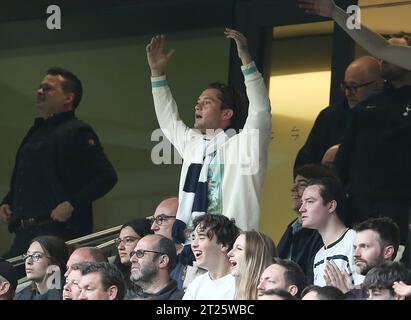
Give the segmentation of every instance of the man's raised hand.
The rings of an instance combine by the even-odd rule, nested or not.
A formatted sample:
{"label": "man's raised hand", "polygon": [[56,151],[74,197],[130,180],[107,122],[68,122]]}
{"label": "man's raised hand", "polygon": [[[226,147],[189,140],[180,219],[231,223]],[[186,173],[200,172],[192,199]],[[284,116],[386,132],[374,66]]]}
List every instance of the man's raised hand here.
{"label": "man's raised hand", "polygon": [[249,54],[248,43],[247,38],[238,31],[233,29],[227,28],[226,27],[224,34],[225,34],[227,38],[229,38],[233,39],[236,43],[239,58],[241,59],[243,65],[246,65],[252,62],[252,59],[250,53]]}
{"label": "man's raised hand", "polygon": [[171,58],[175,51],[175,49],[173,49],[167,53],[165,51],[165,35],[157,35],[152,38],[150,42],[146,47],[147,58],[149,66],[151,70],[151,75],[155,77],[156,76],[161,76],[165,74],[165,70],[168,62]]}

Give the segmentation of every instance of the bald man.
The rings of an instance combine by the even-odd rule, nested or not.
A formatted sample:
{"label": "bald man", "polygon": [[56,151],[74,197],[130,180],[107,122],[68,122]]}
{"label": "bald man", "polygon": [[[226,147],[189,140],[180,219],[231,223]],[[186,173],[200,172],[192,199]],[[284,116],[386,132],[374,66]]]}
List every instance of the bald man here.
{"label": "bald man", "polygon": [[167,238],[172,240],[172,228],[175,221],[178,205],[178,197],[171,197],[173,198],[168,198],[160,202],[157,207],[153,216],[151,230],[156,234],[162,235]]}
{"label": "bald man", "polygon": [[324,109],[320,112],[308,137],[306,142],[298,153],[294,164],[294,168],[307,164],[313,163],[317,164],[321,163],[326,151],[331,147],[340,143],[347,122],[349,111],[365,98],[368,93],[383,86],[383,80],[380,74],[380,64],[378,60],[370,56],[364,56],[355,60],[347,67],[343,83],[341,84],[341,88],[344,92],[345,98],[342,104],[335,106],[330,106]]}
{"label": "bald man", "polygon": [[[401,245],[406,243],[409,222],[408,217],[411,205],[411,186],[409,182],[411,178],[411,71],[402,68],[383,61],[381,65],[381,75],[386,81],[382,89],[367,95],[365,99],[356,106],[352,113],[352,120],[348,125],[335,159],[334,166],[343,183],[347,188],[349,196],[351,215],[356,217],[358,221],[364,220],[370,217],[387,216],[393,219],[400,227],[401,239]],[[390,44],[404,46],[411,45],[411,34],[400,33],[391,35],[388,41]]]}
{"label": "bald man", "polygon": [[[157,206],[153,216],[151,230],[157,235],[161,235],[173,241],[172,234],[172,228],[176,218],[178,203],[178,197],[172,197],[162,200]],[[186,245],[186,249],[183,255],[184,245],[176,243],[175,246],[177,254],[177,262],[175,268],[171,271],[170,276],[177,281],[177,285],[179,289],[183,288],[186,273],[187,265],[191,264],[194,259],[190,245]]]}
{"label": "bald man", "polygon": [[67,262],[67,270],[64,276],[67,278],[71,271],[71,266],[74,264],[86,262],[107,262],[108,260],[100,249],[93,247],[82,247],[73,251],[73,252],[70,256]]}

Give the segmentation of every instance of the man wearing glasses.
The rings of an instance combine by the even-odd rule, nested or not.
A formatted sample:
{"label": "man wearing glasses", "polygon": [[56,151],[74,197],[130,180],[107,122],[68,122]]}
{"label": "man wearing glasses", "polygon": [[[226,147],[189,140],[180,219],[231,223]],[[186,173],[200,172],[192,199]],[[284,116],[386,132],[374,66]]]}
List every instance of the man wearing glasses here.
{"label": "man wearing glasses", "polygon": [[140,240],[135,248],[130,255],[130,260],[132,264],[131,269],[131,274],[130,279],[142,289],[137,295],[136,299],[159,300],[180,300],[185,293],[177,287],[177,282],[171,278],[170,273],[173,269],[177,260],[175,247],[173,241],[161,235],[147,235]]}
{"label": "man wearing glasses", "polygon": [[[406,243],[408,228],[408,216],[411,204],[411,186],[409,182],[411,176],[411,72],[382,60],[381,65],[381,75],[387,81],[381,91],[371,94],[352,111],[352,119],[348,126],[335,161],[335,167],[342,181],[348,188],[352,214],[359,222],[370,217],[387,216],[393,219],[400,227],[401,245]],[[392,45],[402,46],[411,45],[411,35],[402,33],[392,35],[388,41]]]}
{"label": "man wearing glasses", "polygon": [[339,144],[346,126],[349,115],[349,111],[365,98],[370,91],[382,87],[383,83],[380,73],[380,65],[378,60],[369,56],[363,56],[353,61],[346,69],[344,80],[340,86],[346,98],[343,102],[337,105],[328,107],[322,110],[317,117],[305,144],[299,151],[294,164],[294,169],[306,164],[321,163],[326,151],[331,147]]}

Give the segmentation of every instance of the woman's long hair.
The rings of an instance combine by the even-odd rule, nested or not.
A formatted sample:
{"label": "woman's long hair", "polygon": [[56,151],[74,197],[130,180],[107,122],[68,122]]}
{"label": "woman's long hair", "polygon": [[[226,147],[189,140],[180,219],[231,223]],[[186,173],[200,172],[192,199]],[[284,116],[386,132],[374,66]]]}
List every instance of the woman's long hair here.
{"label": "woman's long hair", "polygon": [[252,230],[243,232],[241,234],[245,235],[245,259],[240,263],[238,276],[236,278],[236,289],[235,300],[257,300],[257,288],[260,277],[265,268],[271,264],[272,264],[273,257],[277,257],[276,247],[273,241],[270,237],[263,233]]}

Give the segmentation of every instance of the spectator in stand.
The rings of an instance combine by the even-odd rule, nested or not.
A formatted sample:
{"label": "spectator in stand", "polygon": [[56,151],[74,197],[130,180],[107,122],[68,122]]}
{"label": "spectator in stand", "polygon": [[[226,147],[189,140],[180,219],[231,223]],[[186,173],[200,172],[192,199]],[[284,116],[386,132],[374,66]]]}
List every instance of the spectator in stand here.
{"label": "spectator in stand", "polygon": [[286,260],[275,258],[274,263],[267,267],[261,275],[259,283],[257,287],[258,293],[258,297],[264,296],[267,290],[277,289],[281,289],[286,291],[290,293],[295,298],[299,299],[302,291],[305,287],[305,278],[304,273],[298,264],[290,260]]}
{"label": "spectator in stand", "polygon": [[301,300],[345,300],[345,297],[343,293],[338,289],[334,287],[330,286],[324,286],[322,287],[314,285],[310,285],[304,289],[301,295]]}
{"label": "spectator in stand", "polygon": [[108,262],[108,260],[100,249],[93,247],[82,247],[74,250],[68,259],[66,268],[67,270],[64,276],[67,277],[71,271],[71,267],[73,264],[85,262]]}
{"label": "spectator in stand", "polygon": [[16,271],[12,264],[8,261],[0,257],[0,300],[12,300],[14,296],[18,281],[18,279]]}
{"label": "spectator in stand", "polygon": [[124,298],[125,290],[125,285],[123,276],[116,266],[107,262],[84,262],[86,263],[80,264],[81,276],[78,286],[80,290],[79,300],[121,300]]}
{"label": "spectator in stand", "polygon": [[399,262],[386,261],[370,270],[367,275],[364,281],[364,288],[368,290],[368,300],[404,300],[405,296],[396,293],[394,284],[398,282],[402,282],[408,285],[411,285],[411,271],[407,269],[404,265]]}
{"label": "spectator in stand", "polygon": [[312,284],[314,280],[313,271],[313,267],[314,257],[323,244],[321,236],[317,230],[302,227],[301,216],[299,210],[302,204],[301,198],[308,183],[311,179],[316,179],[324,177],[335,177],[333,171],[329,168],[319,164],[309,164],[295,169],[294,174],[294,183],[291,189],[291,209],[299,216],[288,225],[286,230],[280,240],[277,248],[279,257],[283,259],[288,259],[297,263],[302,269],[306,277],[306,284]]}
{"label": "spectator in stand", "polygon": [[197,217],[194,221],[194,238],[191,244],[194,255],[198,266],[207,270],[207,273],[197,276],[188,286],[183,299],[186,300],[233,300],[235,296],[235,278],[230,272],[230,263],[227,254],[232,248],[235,241],[239,233],[238,229],[234,222],[222,215],[216,215],[208,213]]}
{"label": "spectator in stand", "polygon": [[[357,233],[354,240],[354,260],[357,273],[365,276],[372,268],[381,264],[385,261],[393,261],[398,251],[400,239],[400,233],[397,224],[390,218],[385,217],[381,218],[368,219],[353,228]],[[336,287],[346,294],[347,299],[366,299],[368,295],[367,290],[360,285],[352,287],[352,278],[345,272],[340,270],[332,263],[328,263],[325,269],[325,277],[327,285],[331,285]]]}
{"label": "spectator in stand", "polygon": [[177,282],[169,276],[175,266],[177,257],[175,247],[173,241],[161,235],[147,235],[140,240],[131,254],[130,260],[132,264],[131,271],[131,280],[142,289],[136,295],[136,299],[157,300],[180,300],[185,293],[177,287]]}
{"label": "spectator in stand", "polygon": [[81,279],[81,268],[83,264],[84,263],[79,263],[71,265],[71,270],[67,277],[66,276],[66,281],[64,286],[63,289],[63,300],[79,300],[79,296],[81,292],[80,288],[79,287],[79,283]]}
{"label": "spectator in stand", "polygon": [[26,254],[23,255],[25,262],[25,266],[27,278],[33,283],[16,294],[15,300],[61,300],[64,280],[64,274],[66,270],[66,265],[68,258],[68,247],[62,239],[54,236],[39,236],[32,240]]}
{"label": "spectator in stand", "polygon": [[272,239],[268,236],[260,232],[254,231],[247,231],[240,233],[235,242],[232,250],[228,252],[228,256],[230,264],[230,273],[235,277],[236,283],[236,287],[235,300],[257,300],[257,287],[260,276],[264,270],[272,261],[272,260],[277,254],[275,245]]}
{"label": "spectator in stand", "polygon": [[314,273],[314,285],[326,286],[325,269],[327,263],[334,263],[340,270],[345,271],[349,274],[353,273],[353,281],[355,285],[360,284],[364,280],[362,276],[357,274],[354,269],[354,258],[353,245],[356,232],[348,227],[349,223],[349,218],[346,203],[346,196],[338,179],[325,177],[315,180],[311,180],[304,191],[302,198],[302,205],[300,209],[302,223],[303,227],[315,229],[319,232],[322,238],[324,245],[316,254],[313,267]]}
{"label": "spectator in stand", "polygon": [[345,99],[340,103],[326,108],[321,111],[317,117],[305,143],[298,153],[295,161],[294,168],[309,164],[317,164],[324,163],[329,165],[338,148],[338,144],[341,142],[344,131],[348,122],[351,110],[361,101],[366,97],[368,93],[383,86],[383,80],[381,76],[379,61],[371,56],[363,56],[350,63],[345,72],[344,80],[340,87],[345,95]]}
{"label": "spectator in stand", "polygon": [[150,223],[149,219],[143,218],[139,218],[126,223],[121,227],[119,237],[115,241],[117,247],[118,253],[115,259],[114,263],[122,273],[125,280],[126,288],[126,294],[124,299],[127,300],[133,298],[139,290],[140,288],[136,287],[134,283],[130,280],[131,270],[130,254],[134,249],[140,239],[147,235],[152,234]]}

